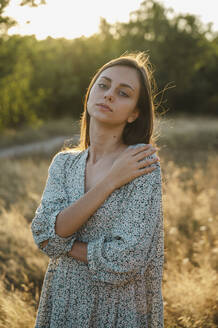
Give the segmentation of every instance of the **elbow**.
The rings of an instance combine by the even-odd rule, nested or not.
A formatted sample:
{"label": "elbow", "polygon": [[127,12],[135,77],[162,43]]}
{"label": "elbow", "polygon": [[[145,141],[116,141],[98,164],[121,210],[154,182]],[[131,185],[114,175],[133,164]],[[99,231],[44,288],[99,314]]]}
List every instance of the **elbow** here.
{"label": "elbow", "polygon": [[61,216],[61,212],[57,215],[56,219],[55,224],[54,230],[55,228],[55,232],[59,237],[64,238],[66,238],[71,236],[78,231],[74,230],[76,229],[73,230],[71,227],[70,231],[71,230],[69,234],[69,227],[65,226],[65,225],[63,221],[63,217]]}
{"label": "elbow", "polygon": [[66,238],[72,236],[72,234],[75,232],[73,232],[69,234],[70,233],[64,230],[62,226],[56,223],[55,228],[55,234],[61,238]]}
{"label": "elbow", "polygon": [[51,259],[55,259],[59,257],[60,257],[61,253],[60,255],[55,248],[50,245],[49,240],[45,240],[47,241],[41,242],[38,246],[41,252],[43,253]]}
{"label": "elbow", "polygon": [[50,258],[56,258],[57,252],[55,252],[55,248],[53,247],[50,238],[49,239],[48,235],[44,234],[43,235],[38,233],[33,232],[33,238],[36,245],[41,252]]}

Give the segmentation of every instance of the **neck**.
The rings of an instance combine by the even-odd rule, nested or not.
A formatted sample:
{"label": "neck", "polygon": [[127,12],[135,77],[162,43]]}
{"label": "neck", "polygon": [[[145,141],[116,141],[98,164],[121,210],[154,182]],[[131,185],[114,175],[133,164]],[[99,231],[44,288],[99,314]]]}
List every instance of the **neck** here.
{"label": "neck", "polygon": [[89,158],[89,162],[94,165],[98,160],[109,157],[111,158],[119,154],[123,150],[128,147],[123,143],[122,138],[123,126],[111,126],[105,125],[91,119],[90,124],[89,133],[90,137]]}

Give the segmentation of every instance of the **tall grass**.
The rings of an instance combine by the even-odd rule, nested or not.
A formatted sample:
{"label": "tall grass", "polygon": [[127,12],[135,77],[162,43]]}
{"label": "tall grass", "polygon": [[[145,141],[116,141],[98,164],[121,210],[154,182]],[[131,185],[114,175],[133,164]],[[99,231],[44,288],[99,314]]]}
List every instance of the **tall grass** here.
{"label": "tall grass", "polygon": [[218,265],[217,261],[218,249],[218,241],[217,237],[218,227],[218,176],[217,172],[218,156],[208,158],[206,165],[206,169],[198,168],[178,167],[172,162],[168,162],[164,168],[166,179],[164,194],[165,232],[165,240],[166,258],[163,289],[165,302],[166,323],[166,327],[216,327],[218,323],[218,295],[217,291],[218,285],[217,277]]}
{"label": "tall grass", "polygon": [[[194,139],[192,130],[192,141],[196,144],[195,161],[190,160],[190,151],[186,146],[187,138],[175,133],[160,140],[162,147],[160,153],[163,176],[163,196],[165,227],[165,266],[163,284],[163,290],[165,313],[165,327],[170,328],[178,327],[189,328],[215,328],[218,324],[218,281],[217,277],[218,265],[218,175],[217,171],[218,163],[218,156],[214,152],[216,146],[214,140],[210,142],[211,135],[200,144]],[[37,157],[0,161],[1,177],[0,200],[0,238],[1,242],[0,251],[0,273],[1,277],[0,288],[0,328],[26,328],[33,327],[42,282],[48,260],[35,246],[30,231],[30,223],[40,199],[47,175],[47,170],[51,158]],[[214,142],[213,150],[205,146]],[[197,130],[195,135],[199,135]]]}

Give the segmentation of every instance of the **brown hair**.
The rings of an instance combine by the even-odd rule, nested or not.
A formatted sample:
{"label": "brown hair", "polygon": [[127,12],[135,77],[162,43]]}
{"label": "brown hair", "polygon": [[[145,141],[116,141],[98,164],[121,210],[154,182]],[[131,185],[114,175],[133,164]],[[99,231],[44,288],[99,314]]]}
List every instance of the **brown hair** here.
{"label": "brown hair", "polygon": [[87,110],[87,103],[90,92],[91,89],[97,79],[104,70],[110,67],[119,66],[125,66],[134,68],[138,73],[140,80],[140,91],[137,106],[139,110],[139,115],[136,120],[131,123],[127,123],[124,128],[122,137],[124,144],[129,145],[140,143],[151,143],[154,123],[154,96],[153,91],[155,84],[148,55],[143,52],[133,53],[123,55],[110,61],[101,67],[95,74],[90,83],[85,96],[84,109],[81,119],[80,138],[80,143],[74,150],[85,150],[90,144],[89,130],[90,122],[90,116]]}

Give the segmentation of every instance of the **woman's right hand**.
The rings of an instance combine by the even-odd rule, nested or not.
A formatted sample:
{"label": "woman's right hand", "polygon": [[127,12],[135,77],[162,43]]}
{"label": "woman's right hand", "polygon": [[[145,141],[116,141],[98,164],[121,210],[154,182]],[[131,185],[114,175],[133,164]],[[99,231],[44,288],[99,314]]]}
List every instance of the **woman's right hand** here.
{"label": "woman's right hand", "polygon": [[156,149],[151,146],[153,145],[147,144],[148,145],[139,146],[136,148],[128,148],[121,153],[114,162],[110,170],[107,175],[108,180],[111,185],[113,189],[117,189],[136,178],[144,174],[147,174],[151,172],[156,169],[156,166],[149,166],[156,163],[160,159],[157,157],[150,159],[145,159],[145,157],[149,156],[155,153]]}

